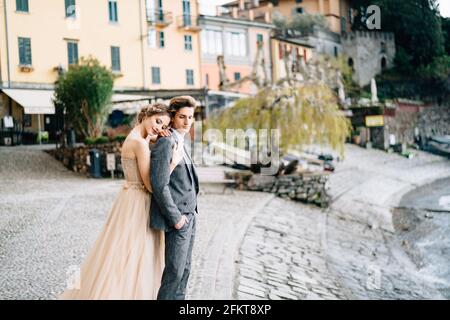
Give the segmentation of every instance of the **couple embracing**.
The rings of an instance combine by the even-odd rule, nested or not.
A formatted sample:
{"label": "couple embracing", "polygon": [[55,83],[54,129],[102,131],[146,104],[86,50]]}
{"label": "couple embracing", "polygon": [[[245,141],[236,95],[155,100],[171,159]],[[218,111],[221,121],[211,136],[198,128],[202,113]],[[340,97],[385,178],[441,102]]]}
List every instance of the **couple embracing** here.
{"label": "couple embracing", "polygon": [[184,145],[184,138],[188,135],[194,120],[195,101],[190,95],[172,98],[167,108],[164,104],[156,104],[145,107],[139,113],[136,125],[124,141],[121,160],[125,177],[125,184],[115,200],[100,234],[80,268],[79,281],[75,288],[68,288],[59,299],[111,299],[180,300],[185,299],[187,285],[191,267],[192,253],[196,229],[197,201],[199,186],[196,171],[190,156]]}

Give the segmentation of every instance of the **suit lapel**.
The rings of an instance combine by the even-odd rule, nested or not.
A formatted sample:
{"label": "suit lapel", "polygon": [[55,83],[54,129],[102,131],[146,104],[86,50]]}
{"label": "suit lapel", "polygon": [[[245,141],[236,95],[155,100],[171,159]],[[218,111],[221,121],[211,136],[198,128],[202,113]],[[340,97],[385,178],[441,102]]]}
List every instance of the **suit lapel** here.
{"label": "suit lapel", "polygon": [[189,173],[189,176],[191,180],[192,183],[193,181],[193,174],[192,161],[190,156],[184,144],[183,145],[183,146],[185,154],[189,161],[189,163],[188,164],[185,160],[185,164]]}

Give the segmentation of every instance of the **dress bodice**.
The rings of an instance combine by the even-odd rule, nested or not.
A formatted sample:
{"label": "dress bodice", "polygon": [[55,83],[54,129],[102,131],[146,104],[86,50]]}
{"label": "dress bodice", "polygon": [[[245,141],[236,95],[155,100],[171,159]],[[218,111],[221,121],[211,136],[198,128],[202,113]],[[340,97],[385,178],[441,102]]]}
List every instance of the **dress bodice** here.
{"label": "dress bodice", "polygon": [[122,157],[121,160],[123,170],[125,178],[125,183],[124,188],[127,189],[131,187],[135,189],[141,189],[145,191],[147,191],[140,174],[138,166],[137,159],[126,158]]}

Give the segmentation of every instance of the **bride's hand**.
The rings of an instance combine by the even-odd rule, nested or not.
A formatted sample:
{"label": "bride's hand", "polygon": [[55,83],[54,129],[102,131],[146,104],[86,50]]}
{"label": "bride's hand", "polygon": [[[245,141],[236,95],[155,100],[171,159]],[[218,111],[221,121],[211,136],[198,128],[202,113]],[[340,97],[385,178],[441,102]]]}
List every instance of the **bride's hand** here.
{"label": "bride's hand", "polygon": [[146,138],[146,139],[148,143],[152,142],[152,143],[156,142],[159,137],[167,137],[171,135],[171,133],[168,129],[164,129],[160,130],[158,128],[154,127],[153,130],[158,133],[155,135],[148,135]]}

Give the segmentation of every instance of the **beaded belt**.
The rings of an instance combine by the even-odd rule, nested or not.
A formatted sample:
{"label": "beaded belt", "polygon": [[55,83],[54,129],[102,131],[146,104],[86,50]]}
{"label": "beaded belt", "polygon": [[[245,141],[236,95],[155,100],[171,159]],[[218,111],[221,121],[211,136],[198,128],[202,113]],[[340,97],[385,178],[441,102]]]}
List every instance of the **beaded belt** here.
{"label": "beaded belt", "polygon": [[149,192],[148,191],[144,184],[140,182],[128,182],[128,181],[124,183],[123,188],[125,190],[131,189],[140,190],[145,192]]}

